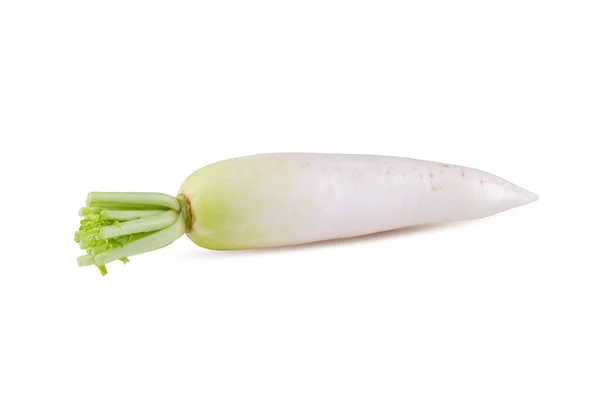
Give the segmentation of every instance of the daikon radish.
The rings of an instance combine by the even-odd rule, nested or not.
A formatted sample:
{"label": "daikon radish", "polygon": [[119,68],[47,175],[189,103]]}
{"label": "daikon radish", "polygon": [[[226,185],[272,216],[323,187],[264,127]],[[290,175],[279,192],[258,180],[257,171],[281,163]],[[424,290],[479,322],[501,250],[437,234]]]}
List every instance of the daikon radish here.
{"label": "daikon radish", "polygon": [[75,239],[88,254],[78,259],[80,265],[95,265],[105,274],[105,263],[164,247],[185,234],[198,246],[218,250],[234,250],[294,245],[332,239],[352,237],[411,226],[481,218],[536,201],[538,196],[505,180],[480,170],[454,165],[398,157],[362,155],[284,153],[255,155],[218,162],[197,170],[184,181],[177,197],[156,193],[127,193],[93,192],[88,195],[87,206],[79,212],[84,218]]}

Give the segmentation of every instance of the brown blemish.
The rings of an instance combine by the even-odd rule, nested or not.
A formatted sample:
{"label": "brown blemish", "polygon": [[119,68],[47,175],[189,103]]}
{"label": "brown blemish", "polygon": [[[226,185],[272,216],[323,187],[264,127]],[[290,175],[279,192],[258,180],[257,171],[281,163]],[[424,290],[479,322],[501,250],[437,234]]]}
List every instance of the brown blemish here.
{"label": "brown blemish", "polygon": [[[182,210],[182,213],[184,217],[184,221],[186,222],[187,232],[185,233],[187,233],[191,232],[196,221],[196,217],[194,214],[189,195],[182,191],[180,193],[183,198],[184,199],[187,206],[187,210]],[[189,217],[189,222],[188,219],[188,215]]]}
{"label": "brown blemish", "polygon": [[430,179],[431,178],[435,177],[434,176],[434,175],[431,171],[429,174]]}
{"label": "brown blemish", "polygon": [[309,167],[307,166],[310,166],[310,162],[307,162],[306,161],[305,166]]}
{"label": "brown blemish", "polygon": [[462,170],[461,173],[462,177],[465,177],[465,174]]}
{"label": "brown blemish", "polygon": [[479,181],[482,186],[483,186],[484,183],[483,180],[481,180]]}
{"label": "brown blemish", "polygon": [[441,164],[441,166],[445,168],[449,167],[449,165],[447,164]]}

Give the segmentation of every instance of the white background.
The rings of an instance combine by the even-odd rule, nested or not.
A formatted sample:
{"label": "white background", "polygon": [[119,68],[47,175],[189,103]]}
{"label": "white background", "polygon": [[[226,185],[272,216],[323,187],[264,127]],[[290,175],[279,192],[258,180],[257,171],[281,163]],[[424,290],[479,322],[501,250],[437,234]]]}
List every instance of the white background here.
{"label": "white background", "polygon": [[[0,399],[600,399],[600,275],[598,257],[600,162],[593,140],[600,132],[600,15],[597,1],[206,1],[202,2],[108,1],[7,1],[0,4],[0,93],[2,249],[0,284]],[[432,229],[415,229],[347,241],[278,250],[219,253],[199,248],[185,238],[162,250],[132,258],[130,265],[112,264],[105,278],[93,267],[77,268],[75,259],[81,252],[71,238],[78,224],[77,212],[88,191],[156,191],[174,194],[189,172],[216,160],[256,153],[284,151],[388,154],[467,165],[494,173],[541,195],[539,202],[486,219]]]}

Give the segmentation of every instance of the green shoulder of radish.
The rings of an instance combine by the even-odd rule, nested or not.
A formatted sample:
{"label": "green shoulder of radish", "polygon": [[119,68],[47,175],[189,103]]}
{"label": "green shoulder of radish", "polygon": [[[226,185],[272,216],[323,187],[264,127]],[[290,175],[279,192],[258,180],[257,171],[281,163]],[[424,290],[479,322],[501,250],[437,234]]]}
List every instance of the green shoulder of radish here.
{"label": "green shoulder of radish", "polygon": [[128,257],[164,247],[185,234],[200,247],[217,250],[234,250],[286,246],[333,239],[352,237],[411,226],[481,218],[536,201],[536,195],[501,178],[479,170],[460,166],[399,157],[360,155],[284,153],[255,155],[222,161],[204,167],[191,174],[183,183],[176,197],[158,193],[91,192],[88,196],[86,206],[79,211],[83,219],[74,238],[87,253],[78,259],[79,265],[95,265],[106,275],[106,263],[119,260],[127,263]]}

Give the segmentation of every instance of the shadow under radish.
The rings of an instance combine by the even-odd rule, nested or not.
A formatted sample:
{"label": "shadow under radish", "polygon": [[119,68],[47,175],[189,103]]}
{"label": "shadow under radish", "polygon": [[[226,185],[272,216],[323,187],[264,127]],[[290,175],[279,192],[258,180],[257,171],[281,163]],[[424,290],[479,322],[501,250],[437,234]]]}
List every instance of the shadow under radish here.
{"label": "shadow under radish", "polygon": [[341,238],[308,243],[278,247],[241,250],[229,250],[225,251],[205,249],[197,247],[176,256],[177,258],[189,260],[194,259],[198,260],[217,259],[243,258],[277,254],[278,253],[290,253],[323,249],[332,247],[349,246],[371,242],[398,239],[448,230],[474,223],[478,221],[472,220],[434,224],[428,224],[408,227],[365,235],[347,238]]}

